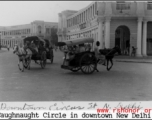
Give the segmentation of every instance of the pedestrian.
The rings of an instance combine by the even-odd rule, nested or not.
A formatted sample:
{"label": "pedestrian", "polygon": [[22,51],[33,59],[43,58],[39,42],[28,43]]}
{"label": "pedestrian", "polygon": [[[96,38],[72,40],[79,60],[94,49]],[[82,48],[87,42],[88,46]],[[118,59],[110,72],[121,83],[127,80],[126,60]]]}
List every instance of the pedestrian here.
{"label": "pedestrian", "polygon": [[131,56],[135,56],[136,55],[136,51],[137,47],[136,49],[133,45],[132,47],[132,51]]}
{"label": "pedestrian", "polygon": [[129,55],[130,44],[128,39],[126,42],[126,54]]}

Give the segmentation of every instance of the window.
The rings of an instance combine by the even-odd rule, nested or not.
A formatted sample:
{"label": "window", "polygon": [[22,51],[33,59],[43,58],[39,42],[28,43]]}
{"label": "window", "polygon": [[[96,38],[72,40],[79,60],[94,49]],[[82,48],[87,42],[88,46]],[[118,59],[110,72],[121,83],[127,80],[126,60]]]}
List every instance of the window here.
{"label": "window", "polygon": [[122,1],[123,2],[117,2],[116,7],[117,10],[129,10],[130,8],[130,4],[126,2]]}
{"label": "window", "polygon": [[41,33],[41,26],[38,26],[38,33]]}
{"label": "window", "polygon": [[152,2],[148,2],[147,5],[147,10],[152,10]]}

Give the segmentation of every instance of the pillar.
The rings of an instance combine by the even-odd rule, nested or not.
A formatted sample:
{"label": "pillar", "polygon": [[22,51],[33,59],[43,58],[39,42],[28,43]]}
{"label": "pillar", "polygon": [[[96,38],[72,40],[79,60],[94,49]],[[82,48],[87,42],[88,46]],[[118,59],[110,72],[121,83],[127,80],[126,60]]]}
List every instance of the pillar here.
{"label": "pillar", "polygon": [[110,48],[110,18],[106,18],[105,25],[105,48]]}
{"label": "pillar", "polygon": [[142,18],[138,18],[138,22],[137,31],[137,50],[136,55],[139,57],[143,56],[141,54],[141,37],[142,31],[141,33],[142,29]]}
{"label": "pillar", "polygon": [[142,48],[142,54],[143,56],[147,56],[147,23],[146,19],[143,23],[143,35]]}
{"label": "pillar", "polygon": [[102,19],[98,19],[99,26],[98,27],[98,40],[100,43],[100,49],[103,49],[103,20]]}

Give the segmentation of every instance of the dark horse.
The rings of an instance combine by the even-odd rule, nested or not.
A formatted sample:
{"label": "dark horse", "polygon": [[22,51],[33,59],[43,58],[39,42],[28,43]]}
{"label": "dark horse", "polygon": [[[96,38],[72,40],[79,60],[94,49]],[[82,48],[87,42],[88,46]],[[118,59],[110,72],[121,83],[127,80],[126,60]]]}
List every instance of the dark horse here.
{"label": "dark horse", "polygon": [[[111,49],[101,49],[99,50],[100,54],[105,55],[105,56],[107,63],[107,69],[108,71],[112,68],[113,64],[113,60],[111,59],[113,59],[115,54],[118,53],[120,56],[121,52],[120,48],[116,46],[117,47],[115,47]],[[111,62],[111,66],[109,68],[109,60]]]}

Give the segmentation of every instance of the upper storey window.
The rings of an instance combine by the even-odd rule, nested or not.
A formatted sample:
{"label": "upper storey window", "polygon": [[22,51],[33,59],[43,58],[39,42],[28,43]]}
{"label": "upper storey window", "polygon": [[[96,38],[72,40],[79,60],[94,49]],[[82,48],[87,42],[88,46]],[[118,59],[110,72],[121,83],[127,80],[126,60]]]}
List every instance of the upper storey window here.
{"label": "upper storey window", "polygon": [[119,10],[129,10],[130,8],[130,4],[124,1],[120,2],[122,1],[116,3],[116,9]]}
{"label": "upper storey window", "polygon": [[148,2],[147,5],[147,10],[152,10],[152,2]]}

